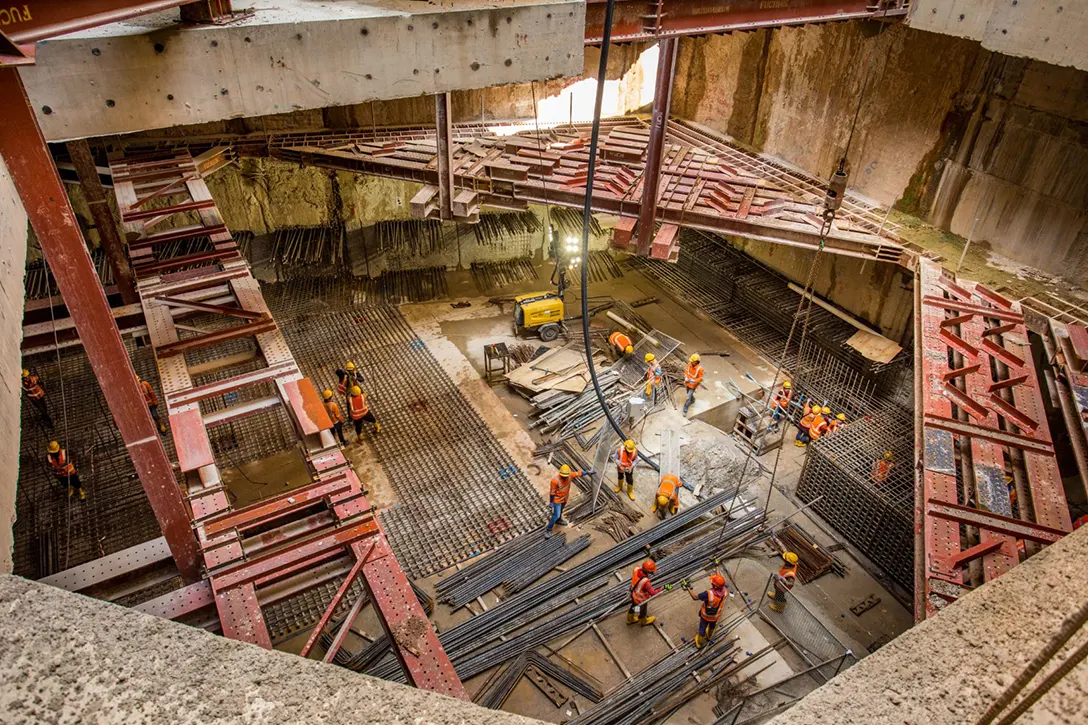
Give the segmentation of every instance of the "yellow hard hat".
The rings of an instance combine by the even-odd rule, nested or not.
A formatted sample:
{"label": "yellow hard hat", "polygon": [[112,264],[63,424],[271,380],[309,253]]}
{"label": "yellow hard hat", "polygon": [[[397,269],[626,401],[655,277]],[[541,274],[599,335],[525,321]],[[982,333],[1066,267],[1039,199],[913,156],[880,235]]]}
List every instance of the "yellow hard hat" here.
{"label": "yellow hard hat", "polygon": [[637,449],[634,440],[629,439],[624,442],[625,449],[629,452],[633,452]]}
{"label": "yellow hard hat", "polygon": [[350,371],[354,371],[356,368],[355,364],[350,361],[345,364],[345,369],[350,372]]}
{"label": "yellow hard hat", "polygon": [[633,346],[629,345],[628,344],[625,348],[625,354],[629,354],[633,352]]}
{"label": "yellow hard hat", "polygon": [[333,393],[331,389],[325,389],[322,394],[323,398],[326,400],[332,399]]}
{"label": "yellow hard hat", "polygon": [[651,362],[655,359],[655,355],[652,353],[647,353],[644,358],[645,362]]}
{"label": "yellow hard hat", "polygon": [[835,417],[840,421],[846,421],[846,416],[844,413],[840,413]]}
{"label": "yellow hard hat", "polygon": [[559,475],[562,477],[568,477],[572,475],[572,471],[569,465],[563,464],[559,470]]}
{"label": "yellow hard hat", "polygon": [[823,406],[822,411],[823,414],[828,415],[832,412],[829,406]]}
{"label": "yellow hard hat", "polygon": [[26,378],[30,376],[30,371],[27,369],[23,368],[21,372],[23,378]]}
{"label": "yellow hard hat", "polygon": [[662,507],[667,505],[669,501],[668,497],[662,495],[658,495],[656,499],[657,504]]}
{"label": "yellow hard hat", "polygon": [[135,377],[138,382],[142,380],[138,373],[137,375],[136,373]]}
{"label": "yellow hard hat", "polygon": [[60,449],[60,444],[56,441],[52,441],[48,443],[47,449],[49,453],[57,453]]}
{"label": "yellow hard hat", "polygon": [[787,380],[783,384],[783,388],[787,389],[791,389],[793,387],[792,386],[791,382]]}
{"label": "yellow hard hat", "polygon": [[699,354],[695,353],[690,356],[689,361],[693,363],[697,363],[700,362],[701,358],[700,358]]}
{"label": "yellow hard hat", "polygon": [[785,561],[790,564],[793,565],[798,563],[798,556],[793,552],[787,550],[782,556]]}
{"label": "yellow hard hat", "polygon": [[883,459],[891,461],[894,457],[894,453],[890,450],[886,450],[883,455]]}
{"label": "yellow hard hat", "polygon": [[361,395],[362,392],[360,387],[356,385],[357,386],[352,386],[352,387],[350,391],[352,395]]}

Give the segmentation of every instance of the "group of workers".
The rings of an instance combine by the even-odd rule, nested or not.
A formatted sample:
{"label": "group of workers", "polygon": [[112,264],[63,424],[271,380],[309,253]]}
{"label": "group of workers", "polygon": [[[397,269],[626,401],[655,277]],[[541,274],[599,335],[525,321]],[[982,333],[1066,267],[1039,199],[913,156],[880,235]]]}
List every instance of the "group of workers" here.
{"label": "group of workers", "polygon": [[[810,399],[805,402],[795,441],[795,446],[802,447],[836,431],[846,423],[847,417],[841,412],[833,416],[830,406],[816,404]],[[789,407],[793,400],[794,390],[789,380],[783,382],[771,399],[772,419],[776,427],[789,418]]]}
{"label": "group of workers", "polygon": [[356,442],[361,437],[364,422],[373,424],[376,432],[381,432],[381,425],[377,420],[374,412],[370,409],[366,394],[362,390],[363,378],[353,362],[348,361],[343,368],[336,370],[337,379],[336,392],[345,399],[348,418],[346,419],[331,389],[325,389],[323,393],[324,405],[332,423],[333,433],[342,445],[348,445],[343,431],[346,420],[350,418],[356,434]]}
{"label": "group of workers", "polygon": [[[644,390],[645,396],[654,406],[662,398],[664,373],[661,365],[654,353],[646,353],[643,358],[646,365],[646,381]],[[699,354],[692,354],[689,358],[684,375],[684,383],[687,393],[682,414],[686,417],[695,400],[695,392],[702,385],[705,374]],[[609,347],[616,359],[633,353],[634,347],[630,337],[621,331],[616,330],[609,335]]]}

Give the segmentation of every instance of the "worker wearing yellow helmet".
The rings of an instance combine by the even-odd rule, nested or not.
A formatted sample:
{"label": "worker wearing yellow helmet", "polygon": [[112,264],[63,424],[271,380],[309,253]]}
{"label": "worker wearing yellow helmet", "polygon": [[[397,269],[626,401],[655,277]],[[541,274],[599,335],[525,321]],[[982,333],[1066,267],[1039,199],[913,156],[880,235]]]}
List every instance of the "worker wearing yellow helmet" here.
{"label": "worker wearing yellow helmet", "polygon": [[791,551],[787,551],[782,554],[783,564],[774,578],[773,590],[767,594],[773,600],[770,606],[773,611],[783,612],[787,604],[787,594],[793,587],[796,581],[799,560],[797,554]]}
{"label": "worker wearing yellow helmet", "polygon": [[837,431],[846,421],[846,415],[843,413],[838,413],[833,419],[829,420],[826,433],[828,435]]}
{"label": "worker wearing yellow helmet", "polygon": [[360,439],[364,420],[375,425],[375,432],[381,432],[381,426],[374,414],[369,407],[366,396],[358,385],[355,385],[350,388],[348,399],[348,411],[356,432],[356,440]]}
{"label": "worker wearing yellow helmet", "polygon": [[871,473],[873,481],[877,484],[882,484],[886,483],[895,464],[893,452],[889,449],[884,452],[882,457],[874,462]]}
{"label": "worker wearing yellow helmet", "polygon": [[47,459],[58,482],[67,489],[69,498],[76,494],[80,500],[85,500],[85,494],[75,467],[68,455],[66,449],[62,448],[58,442],[54,440],[47,445]]}
{"label": "worker wearing yellow helmet", "polygon": [[46,404],[45,397],[45,391],[41,384],[38,376],[27,369],[23,368],[21,372],[22,374],[22,388],[27,397],[38,412],[45,424],[52,428],[53,423]]}
{"label": "worker wearing yellow helmet", "polygon": [[332,427],[333,433],[342,445],[346,446],[347,442],[344,435],[343,430],[345,420],[339,405],[333,398],[333,391],[330,389],[325,389],[322,394],[325,409],[332,423]]}
{"label": "worker wearing yellow helmet", "polygon": [[571,481],[584,475],[592,476],[596,471],[574,471],[568,464],[563,464],[560,468],[557,476],[553,477],[550,486],[549,500],[552,511],[545,533],[545,538],[551,538],[553,527],[558,524],[564,526],[568,525],[567,521],[562,518],[563,509],[569,500]]}
{"label": "worker wearing yellow helmet", "polygon": [[362,376],[353,362],[347,361],[343,369],[335,370],[338,380],[336,388],[339,394],[346,397],[352,386],[362,386],[364,381]]}
{"label": "worker wearing yellow helmet", "polygon": [[634,502],[635,498],[633,487],[633,473],[638,457],[637,447],[633,440],[629,439],[620,444],[616,454],[617,470],[617,482],[614,492],[620,493],[626,481],[626,489],[628,497]]}
{"label": "worker wearing yellow helmet", "polygon": [[830,415],[830,407],[826,406],[813,406],[813,412],[814,416],[808,430],[809,442],[814,442],[818,440],[827,432]]}
{"label": "worker wearing yellow helmet", "polygon": [[610,348],[616,358],[633,353],[633,345],[630,337],[621,331],[617,330],[610,333],[609,340]]}
{"label": "worker wearing yellow helmet", "polygon": [[667,512],[674,515],[678,512],[679,505],[678,492],[682,485],[679,476],[669,473],[661,476],[658,490],[656,494],[654,503],[651,508],[651,513],[657,512],[660,518],[664,519]]}
{"label": "worker wearing yellow helmet", "polygon": [[646,397],[651,400],[651,404],[657,404],[662,386],[663,372],[660,364],[656,360],[656,356],[652,353],[647,353],[644,358],[647,365],[645,393]]}
{"label": "worker wearing yellow helmet", "polygon": [[701,386],[704,378],[705,372],[699,355],[696,353],[689,356],[689,362],[685,370],[684,384],[687,390],[687,398],[683,408],[683,415],[686,417],[691,406],[694,402],[696,389]]}

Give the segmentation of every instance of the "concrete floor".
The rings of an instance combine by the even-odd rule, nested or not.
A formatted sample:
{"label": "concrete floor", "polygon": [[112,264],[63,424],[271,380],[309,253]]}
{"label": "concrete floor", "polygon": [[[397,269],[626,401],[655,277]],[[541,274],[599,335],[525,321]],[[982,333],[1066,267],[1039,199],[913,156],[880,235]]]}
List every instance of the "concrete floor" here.
{"label": "concrete floor", "polygon": [[[502,384],[490,386],[482,380],[485,343],[518,341],[512,334],[509,306],[504,311],[477,296],[459,297],[472,305],[455,309],[448,301],[402,306],[402,312],[448,373],[544,495],[553,470],[530,457],[539,437],[527,428],[529,404]],[[848,547],[836,553],[849,569],[843,578],[830,574],[794,591],[826,627],[860,658],[875,640],[893,638],[911,626],[912,616],[859,562]],[[652,608],[661,628],[627,627],[622,611],[600,622],[600,630],[616,654],[615,660],[591,630],[559,652],[599,681],[606,691],[626,678],[620,664],[633,673],[670,651],[670,645],[694,636],[698,608],[684,592],[675,591],[655,600]],[[592,297],[609,295],[628,301],[657,295],[659,302],[638,309],[651,324],[677,338],[689,349],[729,352],[729,356],[707,359],[707,387],[716,391],[730,379],[739,381],[747,374],[763,385],[770,385],[776,371],[718,325],[675,304],[643,277],[629,271],[624,278],[591,285]],[[778,463],[773,487],[766,475],[748,491],[759,503],[768,502],[771,521],[790,515],[825,547],[839,543],[806,514],[793,497],[803,462],[804,450],[790,445],[791,431],[783,448],[764,455],[759,461],[769,471]],[[723,616],[744,610],[748,600],[759,601],[770,573],[778,568],[777,559],[769,552],[752,554],[725,565],[740,590],[732,593]],[[756,618],[742,625],[735,634],[746,652],[754,652],[773,642],[782,653],[762,660],[759,666],[773,665],[758,677],[760,685],[776,681],[799,664],[775,631]],[[717,437],[723,445],[734,445],[729,436],[704,422],[683,419],[679,409],[683,394],[676,390],[672,403],[646,421],[638,435],[646,448],[653,449],[656,434],[665,427],[678,429],[683,440],[693,435]],[[520,682],[503,709],[554,723],[571,716],[542,695],[530,682]],[[386,506],[393,501],[367,446],[349,446],[349,454],[371,489],[374,501]],[[712,720],[713,698],[705,695],[674,716],[674,722]],[[657,484],[648,469],[636,472],[636,506],[648,511]],[[441,631],[471,616],[469,609],[452,612],[440,604],[433,619]],[[571,563],[577,563],[614,544],[609,537],[586,526],[593,539],[590,548]],[[858,617],[848,607],[872,594],[880,598],[880,604]],[[365,612],[355,627],[373,637],[380,631],[373,613]],[[465,272],[451,274],[452,292],[473,290]],[[540,282],[502,290],[503,296],[545,287]],[[483,685],[490,672],[465,683],[471,693]],[[245,472],[256,481],[264,471],[255,464]],[[281,648],[296,651],[303,638],[296,637]],[[482,597],[488,608],[499,601],[494,593]],[[275,461],[266,470],[282,473],[287,469]],[[692,411],[697,415],[708,404],[704,398]],[[657,520],[646,515],[639,524],[647,527]],[[421,583],[430,589],[441,574]],[[347,646],[358,647],[362,642],[356,639]]]}

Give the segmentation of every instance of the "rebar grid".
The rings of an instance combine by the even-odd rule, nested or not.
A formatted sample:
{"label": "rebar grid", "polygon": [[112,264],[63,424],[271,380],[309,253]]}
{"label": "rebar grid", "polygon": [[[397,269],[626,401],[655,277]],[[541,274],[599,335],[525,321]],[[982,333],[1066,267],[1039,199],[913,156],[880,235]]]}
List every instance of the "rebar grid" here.
{"label": "rebar grid", "polygon": [[495,290],[519,283],[537,279],[539,274],[530,257],[505,261],[483,262],[473,262],[470,269],[473,281],[478,291],[482,294],[487,294]]}

